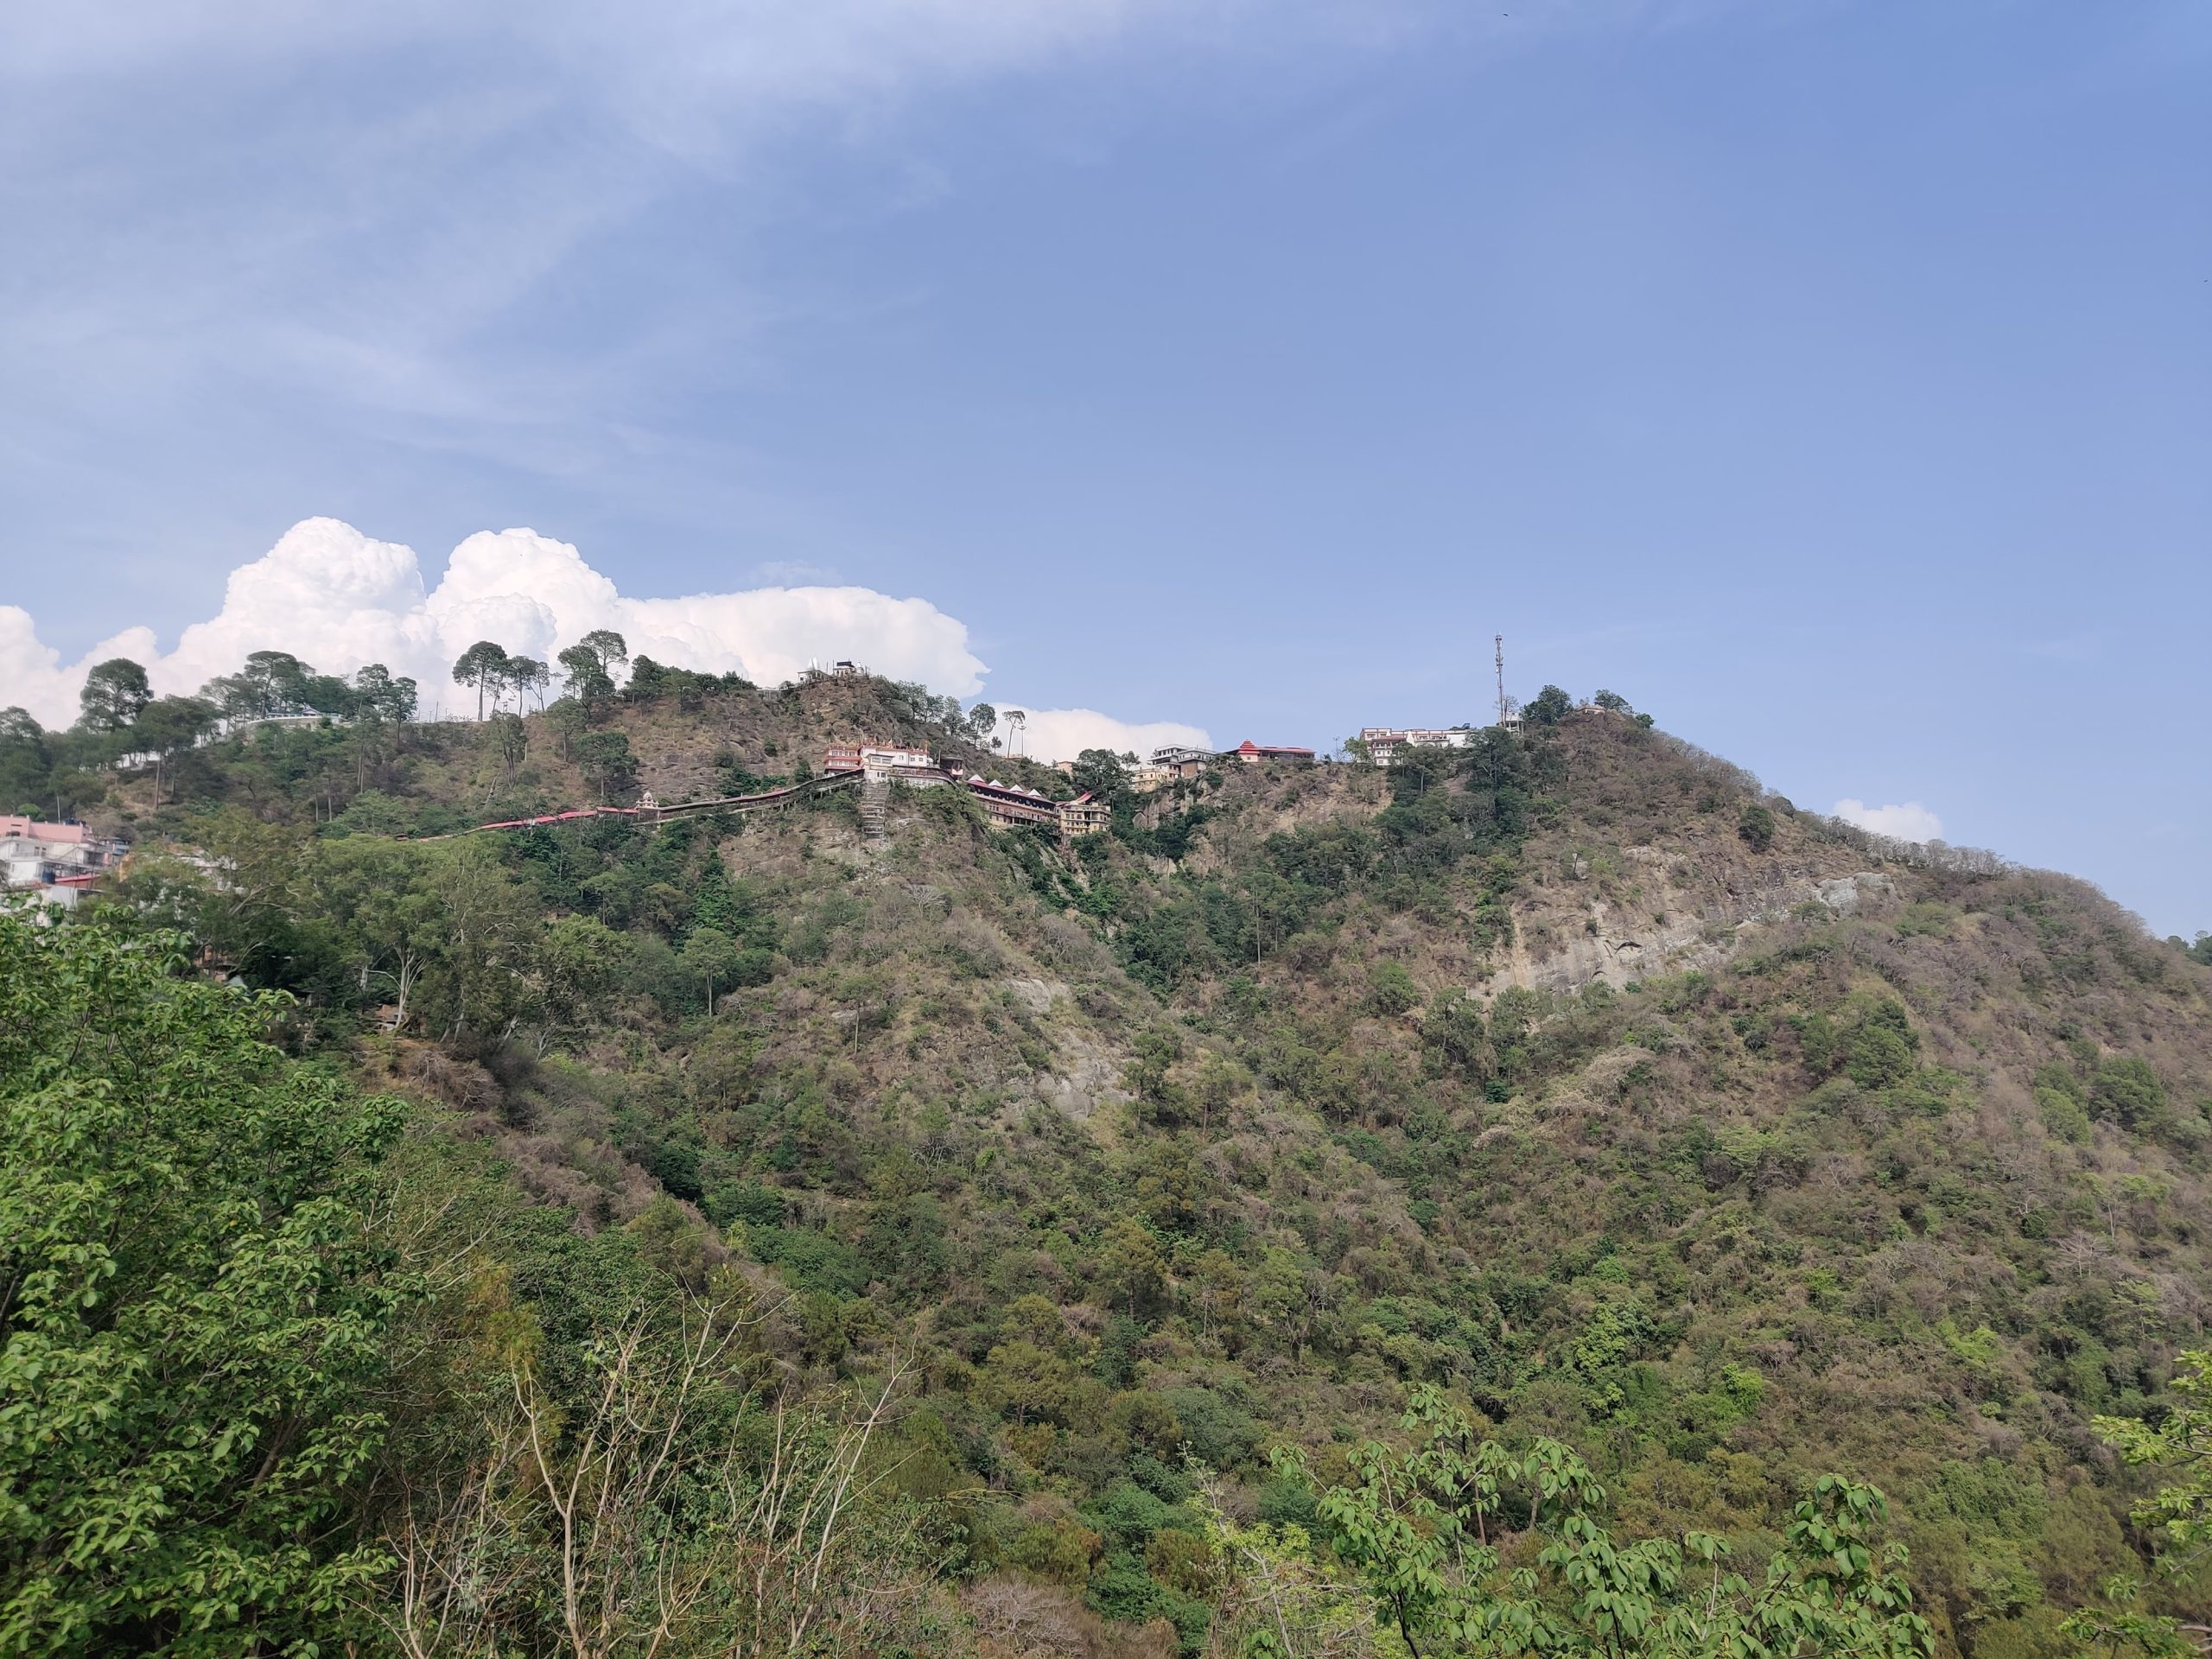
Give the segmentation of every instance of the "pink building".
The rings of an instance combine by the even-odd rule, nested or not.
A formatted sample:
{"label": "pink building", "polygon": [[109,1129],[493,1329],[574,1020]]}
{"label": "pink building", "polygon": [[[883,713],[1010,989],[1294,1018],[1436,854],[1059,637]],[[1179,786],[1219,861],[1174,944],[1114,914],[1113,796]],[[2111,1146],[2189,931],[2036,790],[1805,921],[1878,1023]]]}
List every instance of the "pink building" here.
{"label": "pink building", "polygon": [[81,823],[39,821],[23,814],[0,815],[0,889],[38,892],[48,903],[69,906],[123,855],[122,843],[92,836]]}
{"label": "pink building", "polygon": [[0,815],[0,840],[16,838],[49,843],[83,844],[88,838],[87,828],[81,823],[39,821],[23,815]]}

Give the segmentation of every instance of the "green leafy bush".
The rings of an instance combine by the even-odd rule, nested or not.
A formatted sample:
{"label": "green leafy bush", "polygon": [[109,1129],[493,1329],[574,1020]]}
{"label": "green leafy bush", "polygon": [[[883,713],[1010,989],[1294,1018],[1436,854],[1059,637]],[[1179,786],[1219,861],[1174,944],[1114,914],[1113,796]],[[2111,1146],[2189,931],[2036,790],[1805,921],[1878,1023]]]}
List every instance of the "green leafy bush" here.
{"label": "green leafy bush", "polygon": [[2163,1083],[2148,1063],[2139,1058],[2114,1057],[2100,1062],[2091,1086],[2089,1104],[2093,1113],[2130,1128],[2146,1128],[2157,1125],[2165,1116],[2167,1099]]}
{"label": "green leafy bush", "polygon": [[382,1337],[419,1282],[388,1271],[364,1212],[375,1200],[375,1162],[405,1121],[396,1103],[363,1101],[295,1066],[258,1039],[285,1014],[285,998],[250,996],[183,978],[184,941],[161,934],[128,942],[97,928],[40,929],[0,916],[0,1285],[7,1288],[0,1367],[0,1650],[233,1650],[301,1643],[391,1563],[384,1551],[354,1539],[345,1524],[391,1425],[379,1404],[389,1370]]}
{"label": "green leafy bush", "polygon": [[1763,804],[1753,802],[1746,804],[1739,815],[1738,830],[1738,836],[1756,851],[1764,851],[1771,848],[1775,836],[1777,826],[1774,813]]}

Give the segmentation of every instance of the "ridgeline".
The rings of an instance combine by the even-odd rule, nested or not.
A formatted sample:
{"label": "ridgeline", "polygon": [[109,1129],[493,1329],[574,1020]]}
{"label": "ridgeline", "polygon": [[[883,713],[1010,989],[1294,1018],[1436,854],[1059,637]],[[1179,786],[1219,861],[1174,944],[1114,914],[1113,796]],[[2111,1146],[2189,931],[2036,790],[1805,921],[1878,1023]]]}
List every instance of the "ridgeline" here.
{"label": "ridgeline", "polygon": [[[0,1651],[611,1653],[1027,1654],[1921,1651],[2018,1659],[2185,1644],[2212,1580],[2173,1572],[2175,1535],[2132,1514],[2171,1473],[2125,1461],[2103,1417],[2171,1425],[2212,1300],[2212,972],[2078,881],[1978,855],[1885,843],[1767,794],[1745,773],[1618,712],[1573,709],[1378,766],[1230,764],[1139,794],[1110,755],[1084,758],[1112,827],[1076,841],[992,826],[964,788],[892,789],[879,836],[853,793],[800,794],[779,812],[603,815],[428,839],[587,807],[761,796],[811,778],[827,743],[899,742],[1060,798],[1070,780],[982,748],[950,701],[862,676],[772,690],[669,671],[626,695],[479,723],[296,722],[134,759],[46,756],[37,788],[134,849],[108,883],[55,926],[0,921],[7,1166],[0,1243]],[[1703,1535],[1742,1581],[1716,1591]]]}

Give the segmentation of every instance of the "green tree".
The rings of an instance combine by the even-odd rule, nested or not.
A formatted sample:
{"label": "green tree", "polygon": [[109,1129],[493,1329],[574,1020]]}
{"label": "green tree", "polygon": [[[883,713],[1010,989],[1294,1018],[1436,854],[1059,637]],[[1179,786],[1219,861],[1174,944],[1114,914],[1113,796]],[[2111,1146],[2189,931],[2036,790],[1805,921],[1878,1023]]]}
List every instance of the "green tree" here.
{"label": "green tree", "polygon": [[416,710],[418,693],[417,683],[410,677],[394,677],[384,664],[373,663],[364,665],[354,676],[353,689],[359,716],[372,721],[400,724],[413,720]]}
{"label": "green tree", "polygon": [[1197,1503],[1214,1568],[1217,1651],[1261,1659],[1295,1659],[1370,1652],[1364,1585],[1348,1580],[1338,1562],[1320,1560],[1309,1531],[1301,1524],[1243,1523],[1230,1516],[1220,1481],[1209,1471],[1198,1471]]}
{"label": "green tree", "polygon": [[2193,1567],[2202,1564],[2212,1544],[2212,1348],[2183,1351],[2169,1389],[2174,1397],[2170,1409],[2154,1424],[2129,1418],[2101,1415],[2094,1421],[2099,1434],[2118,1449],[2129,1465],[2168,1469],[2173,1478],[2135,1511],[2135,1521],[2182,1555],[2172,1565]]}
{"label": "green tree", "polygon": [[602,802],[613,795],[626,791],[634,779],[635,762],[626,735],[620,731],[597,731],[584,735],[576,745],[577,760],[594,787],[595,798]]}
{"label": "green tree", "polygon": [[490,842],[463,839],[444,850],[429,871],[423,887],[436,903],[442,928],[442,950],[428,978],[441,999],[449,1038],[498,1032],[527,1012],[533,988],[527,974],[536,946],[540,915],[527,893],[502,866]]}
{"label": "green tree", "polygon": [[607,996],[624,976],[632,953],[629,940],[595,918],[581,915],[562,918],[547,927],[537,953],[543,1032],[548,1039],[560,1032],[586,1028],[602,1015]]}
{"label": "green tree", "polygon": [[695,678],[683,671],[667,667],[641,652],[631,662],[629,678],[623,690],[626,700],[632,702],[650,701],[667,695],[673,691],[679,692]]}
{"label": "green tree", "polygon": [[1166,1262],[1153,1236],[1141,1224],[1123,1216],[1109,1223],[1103,1234],[1099,1260],[1100,1283],[1111,1300],[1125,1308],[1132,1319],[1141,1317],[1145,1310],[1157,1304],[1166,1286]]}
{"label": "green tree", "polygon": [[171,696],[153,700],[142,709],[131,728],[134,746],[156,758],[155,790],[157,801],[163,789],[164,772],[216,728],[218,712],[214,706],[199,698]]}
{"label": "green tree", "polygon": [[132,659],[115,657],[92,667],[80,692],[80,726],[89,732],[115,732],[129,726],[152,696],[145,669]]}
{"label": "green tree", "polygon": [[[1598,1521],[1605,1497],[1588,1466],[1566,1445],[1541,1437],[1520,1452],[1489,1438],[1436,1388],[1418,1387],[1402,1421],[1416,1442],[1403,1452],[1370,1441],[1351,1454],[1352,1479],[1322,1494],[1318,1510],[1339,1558],[1359,1572],[1379,1621],[1413,1656],[1512,1652],[1681,1659],[1782,1655],[1916,1659],[1933,1651],[1929,1625],[1911,1611],[1902,1548],[1878,1542],[1887,1509],[1878,1491],[1831,1475],[1815,1481],[1757,1580],[1731,1570],[1727,1541],[1698,1531],[1617,1544]],[[1526,1565],[1507,1566],[1500,1548],[1509,1531],[1534,1533],[1537,1544]]]}
{"label": "green tree", "polygon": [[270,650],[251,652],[245,659],[240,676],[261,688],[264,713],[276,714],[296,712],[304,705],[303,687],[314,671],[292,653]]}
{"label": "green tree", "polygon": [[209,681],[200,694],[217,706],[225,719],[234,723],[309,712],[350,714],[354,699],[353,689],[335,677],[321,675],[289,652],[262,650],[250,654],[237,674]]}
{"label": "green tree", "polygon": [[266,715],[288,715],[305,712],[310,708],[308,686],[315,675],[308,666],[291,653],[276,651],[263,651],[251,653],[246,658],[240,677],[258,689],[260,706],[257,712]]}
{"label": "green tree", "polygon": [[1077,791],[1086,791],[1102,799],[1108,799],[1128,786],[1127,775],[1121,760],[1111,751],[1100,748],[1090,748],[1081,751],[1073,766],[1071,779]]}
{"label": "green tree", "polygon": [[499,683],[510,659],[504,647],[491,640],[479,640],[465,651],[452,666],[452,679],[460,685],[476,688],[479,698],[478,720],[483,719],[486,693]]}
{"label": "green tree", "polygon": [[556,661],[565,672],[568,693],[588,711],[595,708],[614,696],[615,685],[598,652],[582,644],[567,648],[557,653]]}
{"label": "green tree", "polygon": [[394,1104],[358,1102],[257,1040],[283,1002],[178,978],[187,942],[164,935],[129,941],[98,925],[42,930],[0,916],[0,1651],[302,1652],[334,1610],[390,1564],[383,1552],[351,1542],[346,1521],[363,1474],[384,1441],[382,1336],[412,1286],[383,1267],[363,1217],[365,1173],[404,1121]]}
{"label": "green tree", "polygon": [[503,677],[507,687],[516,693],[518,714],[521,713],[525,696],[542,706],[543,692],[550,684],[551,671],[546,664],[526,656],[509,658]]}
{"label": "green tree", "polygon": [[425,973],[442,958],[451,937],[441,905],[428,880],[438,855],[423,849],[375,837],[358,836],[314,843],[311,857],[304,861],[312,904],[339,935],[355,995],[362,1003],[390,1006],[393,1029],[405,1029],[413,1014],[415,996]]}
{"label": "green tree", "polygon": [[1573,711],[1573,702],[1569,694],[1555,685],[1547,684],[1522,709],[1523,720],[1529,724],[1543,726],[1555,725]]}
{"label": "green tree", "polygon": [[630,656],[625,637],[618,632],[607,629],[596,629],[586,632],[579,642],[579,647],[592,653],[601,664],[602,670],[611,677],[616,667],[630,661]]}
{"label": "green tree", "polygon": [[1047,1351],[1027,1338],[1016,1338],[991,1348],[976,1382],[978,1399],[990,1409],[1012,1415],[1018,1425],[1025,1425],[1033,1418],[1057,1421],[1064,1416],[1070,1378],[1066,1363]]}
{"label": "green tree", "polygon": [[1421,1032],[1422,1042],[1441,1065],[1458,1071],[1476,1081],[1487,1081],[1497,1071],[1497,1057],[1490,1042],[1481,1006],[1472,996],[1444,995],[1430,1004],[1422,1019]]}
{"label": "green tree", "polygon": [[0,812],[13,812],[24,806],[35,810],[47,793],[53,766],[53,754],[46,735],[37,721],[21,707],[0,708]]}
{"label": "green tree", "polygon": [[1773,812],[1762,803],[1751,802],[1745,805],[1739,817],[1738,830],[1738,836],[1756,851],[1765,851],[1771,847],[1777,826]]}
{"label": "green tree", "polygon": [[1248,1300],[1273,1340],[1297,1363],[1302,1358],[1325,1303],[1327,1287],[1317,1268],[1285,1248],[1268,1247],[1249,1280]]}
{"label": "green tree", "polygon": [[2109,1118],[2126,1128],[2139,1129],[2157,1124],[2164,1116],[2167,1097],[2162,1081],[2146,1061],[2133,1057],[2111,1057],[2101,1061],[2091,1085],[2089,1108],[2095,1116]]}
{"label": "green tree", "polygon": [[194,838],[205,861],[183,861],[154,849],[135,856],[129,873],[113,884],[117,918],[156,918],[164,925],[189,926],[195,943],[257,988],[291,988],[320,949],[316,934],[323,920],[308,902],[308,874],[313,866],[309,836],[292,826],[270,823],[232,808],[201,818],[194,825]]}
{"label": "green tree", "polygon": [[[2212,1350],[2191,1350],[2179,1355],[2177,1370],[2169,1386],[2172,1402],[2155,1423],[2106,1414],[2094,1420],[2097,1433],[2132,1465],[2165,1470],[2170,1477],[2153,1496],[2136,1506],[2132,1518],[2157,1541],[2157,1580],[2174,1588],[2183,1605],[2205,1605],[2203,1579],[2212,1557]],[[2124,1575],[2106,1581],[2101,1605],[2080,1609],[2065,1621],[2064,1632],[2085,1649],[2110,1656],[2137,1654],[2157,1659],[2197,1653],[2212,1628],[2145,1610],[2145,1584]]]}
{"label": "green tree", "polygon": [[1369,971],[1369,1005],[1376,1013],[1389,1017],[1400,1016],[1421,1002],[1421,988],[1408,969],[1395,958],[1385,958],[1376,963]]}
{"label": "green tree", "polygon": [[2205,1649],[2190,1637],[2212,1633],[2212,1627],[2198,1625],[2183,1626],[2177,1618],[2149,1612],[2144,1608],[2146,1587],[2141,1580],[2128,1574],[2115,1574],[2102,1582],[2099,1603],[2076,1609],[2061,1623],[2060,1632],[2080,1647],[2084,1656],[2102,1656],[2102,1659],[2121,1659],[2121,1656],[2141,1656],[2143,1659],[2198,1659]]}
{"label": "green tree", "polygon": [[512,783],[517,770],[528,755],[528,734],[526,723],[519,715],[494,709],[490,718],[489,742],[502,765],[505,782]]}
{"label": "green tree", "polygon": [[751,968],[750,956],[742,944],[729,934],[711,927],[694,928],[677,958],[682,971],[701,991],[705,1013],[713,1015],[717,993],[744,982]]}

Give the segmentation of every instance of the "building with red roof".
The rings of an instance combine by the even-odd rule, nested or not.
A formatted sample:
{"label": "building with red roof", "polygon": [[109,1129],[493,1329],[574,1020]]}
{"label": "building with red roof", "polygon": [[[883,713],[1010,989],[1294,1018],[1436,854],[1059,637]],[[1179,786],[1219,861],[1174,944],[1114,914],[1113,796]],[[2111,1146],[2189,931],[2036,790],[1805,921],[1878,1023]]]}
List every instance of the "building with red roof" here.
{"label": "building with red roof", "polygon": [[1315,751],[1309,747],[1280,745],[1259,745],[1248,739],[1229,755],[1242,764],[1258,764],[1268,761],[1280,761],[1295,764],[1313,764],[1316,758]]}

